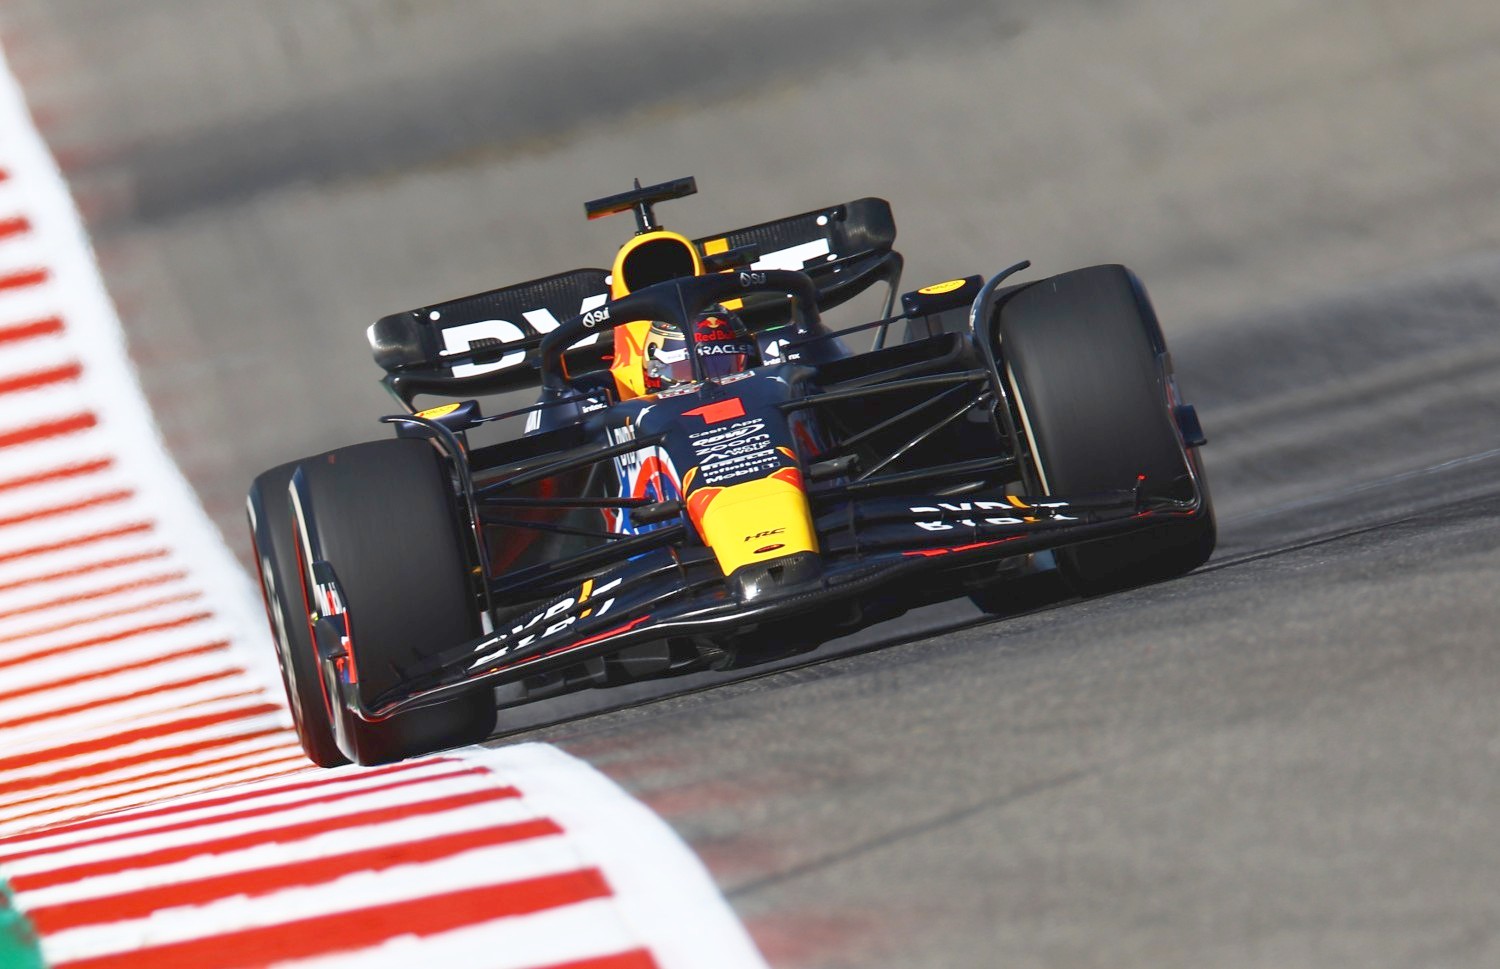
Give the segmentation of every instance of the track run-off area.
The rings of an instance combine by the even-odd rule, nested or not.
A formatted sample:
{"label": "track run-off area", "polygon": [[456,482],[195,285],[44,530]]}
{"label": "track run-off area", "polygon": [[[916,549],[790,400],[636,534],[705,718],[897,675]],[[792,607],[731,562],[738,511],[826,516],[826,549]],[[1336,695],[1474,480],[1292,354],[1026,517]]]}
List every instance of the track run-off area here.
{"label": "track run-off area", "polygon": [[[629,227],[583,221],[581,201],[647,182],[695,174],[702,194],[659,210],[666,225],[696,236],[874,193],[892,200],[911,287],[1032,258],[1040,275],[1115,260],[1137,269],[1156,299],[1185,396],[1199,406],[1222,541],[1210,565],[1185,579],[1086,602],[1034,587],[999,621],[961,604],[912,615],[759,676],[580,697],[505,714],[496,756],[539,740],[607,775],[689,844],[768,962],[779,969],[935,967],[1488,967],[1500,962],[1500,429],[1500,9],[1486,0],[1226,3],[1218,0],[770,1],[747,8],[643,0],[624,15],[613,0],[493,5],[204,0],[125,6],[74,0],[5,0],[0,28],[38,120],[82,206],[145,393],[175,460],[231,546],[244,558],[243,493],[254,472],[300,455],[374,436],[387,408],[362,328],[383,313],[606,260]],[[245,630],[221,614],[191,642],[186,650]],[[472,751],[411,770],[461,774],[476,767]]]}
{"label": "track run-off area", "polygon": [[694,857],[668,828],[601,774],[550,746],[534,744],[432,757],[386,768],[325,771],[309,766],[289,728],[252,589],[164,452],[126,362],[121,335],[65,188],[0,60],[0,587],[0,963],[5,969],[158,967],[470,965],[607,969],[764,964]]}

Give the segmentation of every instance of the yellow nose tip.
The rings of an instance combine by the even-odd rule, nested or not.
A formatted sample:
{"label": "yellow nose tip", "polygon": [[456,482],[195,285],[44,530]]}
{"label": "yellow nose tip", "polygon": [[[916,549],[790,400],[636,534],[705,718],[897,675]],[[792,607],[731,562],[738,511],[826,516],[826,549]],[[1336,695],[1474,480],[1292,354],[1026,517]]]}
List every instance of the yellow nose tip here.
{"label": "yellow nose tip", "polygon": [[818,545],[806,497],[799,485],[786,476],[767,477],[718,489],[701,489],[706,500],[689,500],[690,513],[704,543],[713,549],[721,570],[726,576],[742,566],[804,552],[817,552]]}

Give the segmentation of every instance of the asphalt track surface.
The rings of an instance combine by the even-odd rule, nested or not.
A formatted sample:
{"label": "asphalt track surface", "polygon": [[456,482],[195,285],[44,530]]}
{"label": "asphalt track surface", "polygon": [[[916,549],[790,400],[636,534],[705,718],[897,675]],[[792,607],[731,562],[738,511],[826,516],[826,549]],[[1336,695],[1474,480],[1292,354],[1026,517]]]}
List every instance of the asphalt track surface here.
{"label": "asphalt track surface", "polygon": [[[1139,269],[1158,300],[1184,389],[1203,414],[1222,542],[1210,566],[1183,580],[1083,603],[1032,599],[1023,615],[987,623],[965,606],[932,611],[807,658],[811,665],[533,730],[600,766],[655,808],[699,851],[775,966],[1488,966],[1500,962],[1500,657],[1500,116],[1500,13],[1491,3],[961,3],[762,3],[752,9],[640,3],[627,23],[602,2],[573,7],[430,4],[163,3],[128,8],[69,0],[10,0],[0,12],[12,59],[80,193],[167,440],[233,540],[244,483],[261,466],[373,434],[382,405],[360,330],[382,312],[607,258],[626,227],[582,222],[579,202],[642,179],[697,174],[703,195],[661,211],[673,227],[706,232],[870,193],[893,199],[912,285],[1030,257],[1046,272],[1115,259]],[[558,709],[571,715],[616,702],[602,693]]]}

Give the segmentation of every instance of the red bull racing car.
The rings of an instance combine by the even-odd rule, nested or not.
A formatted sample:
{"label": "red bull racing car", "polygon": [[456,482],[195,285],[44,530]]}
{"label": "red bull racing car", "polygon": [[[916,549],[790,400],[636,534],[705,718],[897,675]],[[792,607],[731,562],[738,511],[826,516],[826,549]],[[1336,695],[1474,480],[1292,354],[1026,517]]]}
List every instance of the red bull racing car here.
{"label": "red bull racing car", "polygon": [[[902,264],[889,204],[871,197],[697,240],[661,228],[652,207],[697,190],[689,178],[586,203],[590,218],[634,212],[638,230],[607,269],[578,270],[382,318],[368,334],[400,413],[384,419],[395,435],[292,462],[259,475],[247,500],[263,589],[298,735],[311,759],[324,766],[388,761],[486,737],[496,728],[496,686],[528,700],[577,689],[770,661],[921,605],[967,595],[983,605],[1003,604],[1008,583],[1047,561],[1078,594],[1091,595],[1179,575],[1201,565],[1213,550],[1216,529],[1197,449],[1205,440],[1193,408],[1179,399],[1162,333],[1140,281],[1122,266],[1098,266],[1025,281],[1026,263],[897,295]],[[879,318],[836,327],[829,316],[866,292],[883,301]],[[536,403],[516,408],[504,396],[528,390]],[[853,334],[873,339],[864,353],[848,349]]]}

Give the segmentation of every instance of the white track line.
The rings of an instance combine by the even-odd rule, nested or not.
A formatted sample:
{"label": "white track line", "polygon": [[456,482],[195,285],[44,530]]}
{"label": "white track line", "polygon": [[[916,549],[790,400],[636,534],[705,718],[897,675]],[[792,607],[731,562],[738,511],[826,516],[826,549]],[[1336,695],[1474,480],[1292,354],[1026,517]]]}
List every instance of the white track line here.
{"label": "white track line", "polygon": [[657,941],[652,951],[662,969],[693,969],[711,964],[716,969],[764,969],[765,963],[702,864],[663,820],[595,769],[556,748],[538,743],[492,749],[474,748],[460,752],[463,760],[486,765],[498,772],[526,777],[525,798],[538,812],[561,823],[586,859],[600,866],[614,887],[623,917],[644,937]]}

